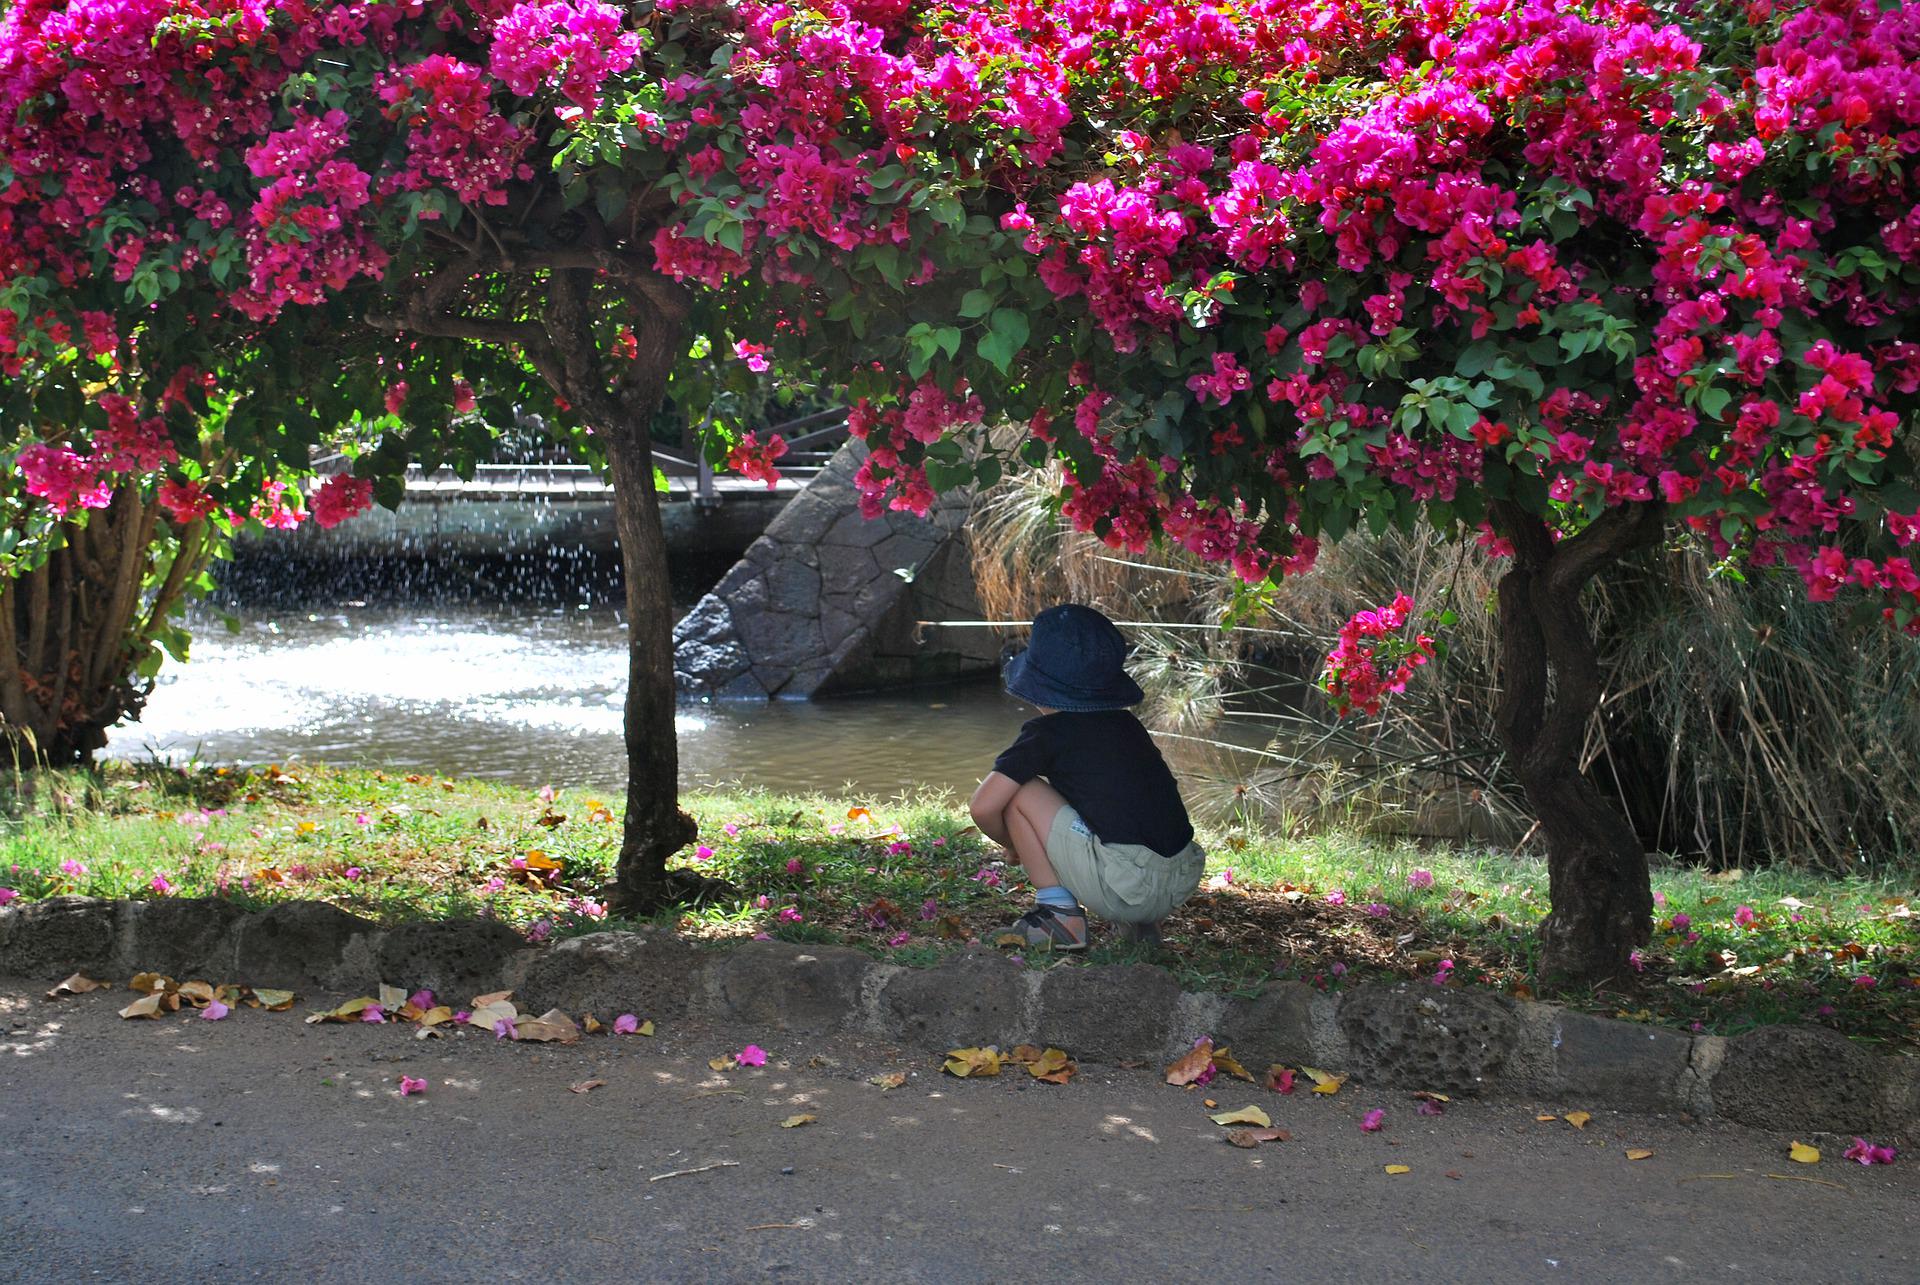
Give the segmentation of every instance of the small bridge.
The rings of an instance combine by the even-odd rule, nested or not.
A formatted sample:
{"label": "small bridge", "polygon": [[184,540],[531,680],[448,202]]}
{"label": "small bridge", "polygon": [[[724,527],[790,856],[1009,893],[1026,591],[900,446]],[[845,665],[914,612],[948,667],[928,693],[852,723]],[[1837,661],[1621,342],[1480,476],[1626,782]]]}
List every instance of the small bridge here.
{"label": "small bridge", "polygon": [[[617,549],[612,486],[594,467],[576,462],[481,463],[469,479],[446,467],[429,472],[409,467],[405,479],[405,500],[395,512],[378,509],[325,532],[312,524],[272,540],[275,550],[310,557],[417,553],[503,555],[556,545],[609,554]],[[669,550],[691,553],[739,553],[754,541],[780,511],[818,475],[848,436],[845,409],[835,409],[759,430],[784,437],[789,449],[779,462],[781,477],[774,486],[713,470],[699,451],[655,446],[652,458],[666,480],[662,518]],[[334,456],[317,462],[321,473],[346,467],[345,458]]]}

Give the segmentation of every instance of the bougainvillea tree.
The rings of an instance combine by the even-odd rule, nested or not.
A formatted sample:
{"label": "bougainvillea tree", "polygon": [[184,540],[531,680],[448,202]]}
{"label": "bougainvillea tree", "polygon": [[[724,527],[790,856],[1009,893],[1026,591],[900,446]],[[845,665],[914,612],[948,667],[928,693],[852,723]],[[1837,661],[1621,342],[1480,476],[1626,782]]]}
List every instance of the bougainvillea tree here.
{"label": "bougainvillea tree", "polygon": [[[1320,541],[1421,521],[1512,557],[1497,603],[1505,652],[1501,725],[1548,839],[1554,900],[1542,937],[1549,972],[1593,978],[1616,973],[1650,924],[1647,864],[1629,827],[1580,775],[1578,754],[1600,687],[1580,589],[1613,562],[1668,537],[1706,541],[1734,574],[1773,567],[1915,632],[1920,581],[1904,550],[1920,532],[1910,448],[1919,376],[1920,213],[1910,169],[1920,146],[1920,11],[1870,0],[1809,3],[1336,0],[973,0],[943,5],[454,0],[374,4],[26,0],[0,25],[0,354],[19,383],[9,412],[56,450],[105,390],[165,424],[183,460],[217,409],[228,441],[304,444],[352,425],[363,478],[442,443],[473,387],[487,410],[539,402],[603,448],[618,494],[633,636],[624,886],[640,895],[690,833],[673,804],[669,612],[643,423],[670,381],[697,397],[772,364],[846,390],[870,453],[859,477],[868,507],[924,510],[938,489],[994,479],[1009,463],[1059,468],[1064,515],[1123,549],[1170,539],[1259,583],[1310,566]],[[1358,632],[1343,671],[1363,679],[1367,653],[1398,605]],[[766,475],[776,444],[732,443],[735,465]],[[170,413],[168,387],[213,385]]]}

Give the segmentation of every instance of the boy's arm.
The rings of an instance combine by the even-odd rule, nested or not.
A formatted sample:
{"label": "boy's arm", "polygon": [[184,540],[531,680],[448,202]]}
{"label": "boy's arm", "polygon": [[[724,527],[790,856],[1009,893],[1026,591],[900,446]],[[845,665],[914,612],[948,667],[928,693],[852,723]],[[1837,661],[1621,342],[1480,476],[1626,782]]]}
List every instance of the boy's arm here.
{"label": "boy's arm", "polygon": [[995,770],[989,773],[971,797],[969,811],[976,826],[990,839],[1004,847],[1011,846],[1005,820],[1006,810],[1020,787],[1019,783]]}

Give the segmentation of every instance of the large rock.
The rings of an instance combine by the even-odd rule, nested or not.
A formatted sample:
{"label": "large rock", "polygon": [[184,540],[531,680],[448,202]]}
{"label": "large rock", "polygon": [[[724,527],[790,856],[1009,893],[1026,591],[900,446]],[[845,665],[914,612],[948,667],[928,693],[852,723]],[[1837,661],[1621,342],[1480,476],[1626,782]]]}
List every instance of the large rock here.
{"label": "large rock", "polygon": [[1076,1057],[1099,1061],[1154,1060],[1167,1053],[1182,992],[1176,981],[1161,969],[1148,965],[1122,966],[1059,966],[1044,973],[1040,988],[1040,1009],[1033,1034],[1038,1042],[1061,1047]]}
{"label": "large rock", "polygon": [[103,969],[112,962],[116,938],[115,903],[99,899],[79,896],[57,896],[24,903],[0,913],[0,970],[23,977],[64,976],[80,969]]}
{"label": "large rock", "polygon": [[1499,995],[1416,984],[1362,987],[1341,997],[1338,1021],[1348,1047],[1347,1069],[1364,1082],[1417,1089],[1443,1090],[1464,1095],[1489,1092],[1508,1082],[1523,1080],[1526,1029],[1513,1001]]}
{"label": "large rock", "polygon": [[950,956],[933,969],[903,969],[889,977],[880,995],[879,1012],[883,1033],[907,1043],[935,1050],[993,1044],[1007,1047],[1028,1037],[1025,1014],[1027,987],[1024,968],[999,954],[979,947]]}
{"label": "large rock", "polygon": [[1543,1095],[1563,1103],[1596,1102],[1621,1110],[1654,1112],[1690,1108],[1693,1040],[1680,1032],[1594,1016],[1544,1004],[1531,1006],[1528,1014],[1553,1051],[1551,1066],[1538,1087]]}
{"label": "large rock", "polygon": [[1214,1034],[1216,1046],[1229,1046],[1242,1063],[1257,1073],[1274,1062],[1297,1066],[1314,1062],[1313,1011],[1318,992],[1304,983],[1293,981],[1276,981],[1268,984],[1257,997],[1232,999]]}
{"label": "large rock", "polygon": [[470,919],[407,924],[386,932],[377,950],[379,976],[375,980],[411,990],[427,987],[446,1003],[457,1003],[504,986],[508,962],[526,945],[519,933],[497,920]]}
{"label": "large rock", "polygon": [[218,898],[168,898],[130,903],[126,909],[129,928],[123,944],[123,964],[128,971],[155,971],[183,980],[192,975],[217,983],[226,981],[233,965],[230,930],[247,912],[230,901]]}
{"label": "large rock", "polygon": [[1834,1031],[1810,1026],[1764,1027],[1728,1040],[1723,1059],[1710,1084],[1715,1113],[1746,1124],[1777,1130],[1863,1132],[1878,1126],[1883,1078],[1892,1068]]}
{"label": "large rock", "polygon": [[860,1021],[864,985],[877,966],[869,956],[848,947],[799,946],[788,942],[749,942],[733,951],[720,969],[721,994],[728,1013],[735,1018],[776,1030],[830,1030],[851,1027]]}
{"label": "large rock", "polygon": [[636,932],[603,932],[562,940],[536,958],[519,984],[516,997],[522,1008],[538,1012],[555,1006],[575,1015],[591,1013],[607,1024],[622,1013],[632,1013],[644,1020],[683,1017],[702,985],[701,976],[710,956],[666,930],[646,929]]}
{"label": "large rock", "polygon": [[238,920],[232,932],[234,980],[249,985],[289,988],[330,985],[347,957],[348,947],[356,935],[373,932],[374,924],[322,902],[290,901]]}

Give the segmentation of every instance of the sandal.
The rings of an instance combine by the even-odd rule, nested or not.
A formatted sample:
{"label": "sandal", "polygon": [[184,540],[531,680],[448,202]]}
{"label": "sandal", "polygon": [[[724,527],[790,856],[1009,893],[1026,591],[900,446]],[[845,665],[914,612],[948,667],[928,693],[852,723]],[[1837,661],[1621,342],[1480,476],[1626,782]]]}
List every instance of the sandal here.
{"label": "sandal", "polygon": [[1071,912],[1043,904],[1038,904],[1009,926],[994,933],[991,939],[996,946],[1014,946],[1065,953],[1084,951],[1087,947],[1084,927],[1080,936],[1076,936],[1063,921],[1062,916],[1080,918],[1084,926],[1086,919],[1085,908],[1076,906]]}

